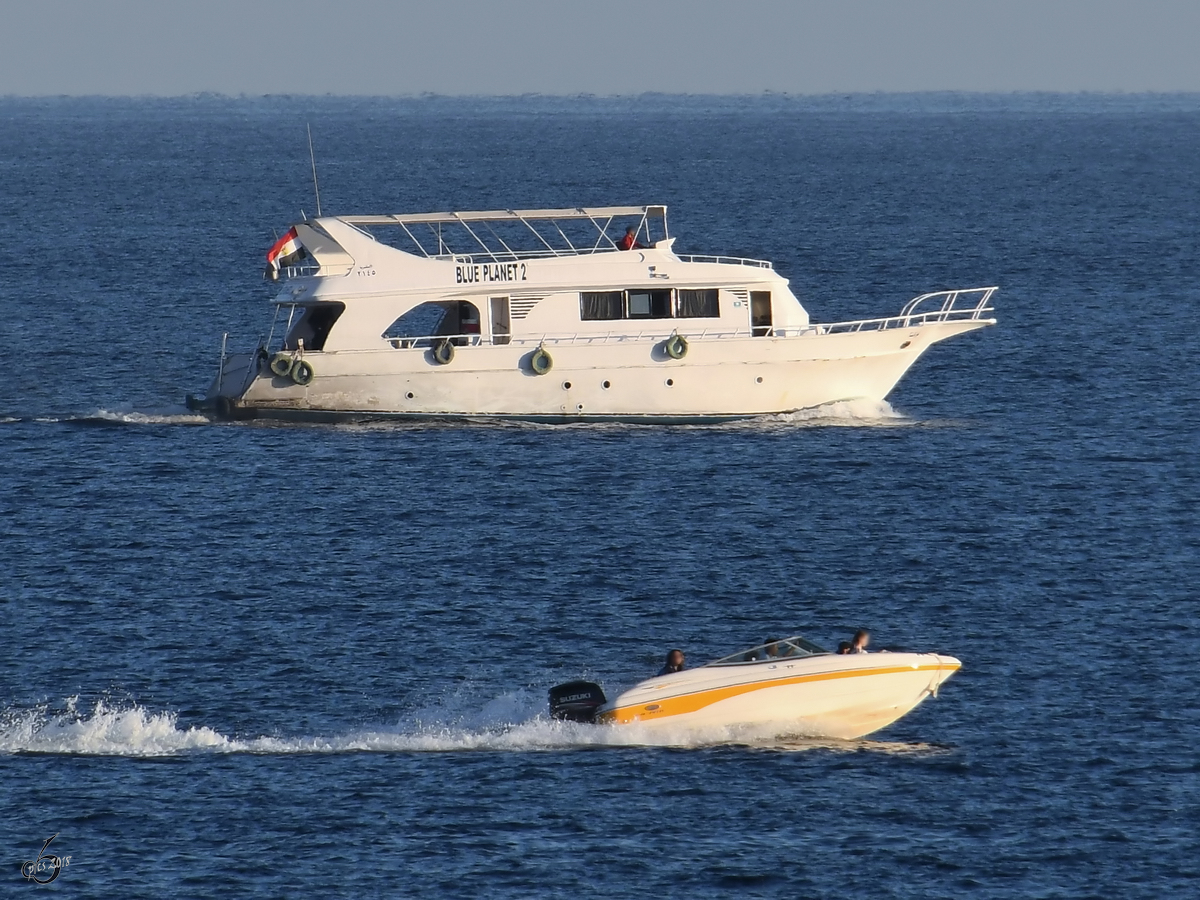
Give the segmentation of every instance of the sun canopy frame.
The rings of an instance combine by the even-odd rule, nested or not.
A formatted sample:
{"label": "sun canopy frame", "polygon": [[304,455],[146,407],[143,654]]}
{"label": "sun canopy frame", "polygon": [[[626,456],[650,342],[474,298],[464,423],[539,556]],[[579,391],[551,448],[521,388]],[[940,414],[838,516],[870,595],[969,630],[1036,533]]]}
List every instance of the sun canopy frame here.
{"label": "sun canopy frame", "polygon": [[[374,237],[371,228],[395,226],[401,229],[420,254],[428,258],[441,258],[480,255],[495,261],[544,256],[572,256],[620,249],[608,231],[614,220],[637,217],[636,235],[651,243],[669,238],[665,205],[582,208],[471,211],[384,215],[342,216],[335,218]],[[510,229],[512,224],[522,225],[537,239],[535,249],[515,248],[510,230],[506,239],[494,225],[500,224]],[[469,254],[454,250],[447,245],[445,229],[447,225],[456,226],[468,235],[472,246]],[[570,237],[560,223],[576,222],[588,221],[595,228],[594,235],[590,229]],[[660,223],[661,236],[651,236],[651,222]],[[432,253],[426,243],[435,243]],[[581,239],[588,234],[587,244]]]}

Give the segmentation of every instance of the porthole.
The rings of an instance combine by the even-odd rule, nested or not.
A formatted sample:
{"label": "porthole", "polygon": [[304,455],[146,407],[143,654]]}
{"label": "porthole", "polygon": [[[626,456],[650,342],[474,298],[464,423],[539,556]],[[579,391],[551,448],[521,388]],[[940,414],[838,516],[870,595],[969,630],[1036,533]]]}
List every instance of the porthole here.
{"label": "porthole", "polygon": [[606,380],[602,382],[602,387],[605,389],[609,389],[611,386],[611,382],[607,380]]}
{"label": "porthole", "polygon": [[756,376],[756,383],[761,384],[763,383],[763,378],[762,376],[758,376],[757,378]]}
{"label": "porthole", "polygon": [[584,405],[581,403],[577,405],[577,411],[581,411],[584,409]]}
{"label": "porthole", "polygon": [[414,399],[414,393],[410,391],[406,393],[406,398],[410,400]]}
{"label": "porthole", "polygon": [[568,381],[564,381],[562,384],[563,390],[570,390],[572,386],[572,383]]}
{"label": "porthole", "polygon": [[904,349],[910,346],[911,342],[906,340],[907,341],[903,342],[900,346],[900,349]]}
{"label": "porthole", "polygon": [[674,380],[670,378],[668,378],[665,382],[666,386],[671,387],[674,385]]}

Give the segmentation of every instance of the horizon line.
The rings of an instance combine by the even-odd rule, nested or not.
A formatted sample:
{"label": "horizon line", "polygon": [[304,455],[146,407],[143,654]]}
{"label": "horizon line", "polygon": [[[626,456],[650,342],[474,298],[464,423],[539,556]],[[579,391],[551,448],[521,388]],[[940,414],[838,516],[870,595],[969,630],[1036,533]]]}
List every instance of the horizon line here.
{"label": "horizon line", "polygon": [[588,100],[626,100],[652,98],[720,99],[793,99],[941,97],[1082,98],[1139,98],[1200,97],[1200,90],[1123,90],[1081,89],[1077,90],[1031,89],[1008,90],[938,89],[902,91],[884,90],[860,90],[805,92],[765,89],[758,92],[692,92],[646,91],[634,93],[608,93],[584,92],[562,93],[531,91],[515,93],[445,93],[430,91],[385,94],[359,93],[247,92],[231,93],[204,90],[171,94],[139,93],[112,94],[98,93],[54,93],[36,94],[0,93],[0,100],[90,100],[276,99],[467,100],[571,99]]}

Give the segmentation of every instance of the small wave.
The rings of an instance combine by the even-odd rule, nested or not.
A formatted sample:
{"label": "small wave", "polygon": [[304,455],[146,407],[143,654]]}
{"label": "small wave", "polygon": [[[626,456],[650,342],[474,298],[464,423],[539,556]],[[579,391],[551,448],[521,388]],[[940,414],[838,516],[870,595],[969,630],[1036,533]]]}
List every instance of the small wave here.
{"label": "small wave", "polygon": [[115,705],[98,701],[90,712],[79,712],[77,698],[69,698],[60,712],[45,707],[6,710],[0,714],[0,754],[30,754],[159,757],[198,753],[239,753],[272,755],[366,753],[530,752],[622,747],[692,749],[724,746],[776,752],[841,751],[917,754],[946,752],[934,745],[821,739],[722,728],[706,730],[600,726],[551,720],[541,711],[542,694],[522,691],[496,698],[474,714],[453,716],[425,713],[411,715],[393,727],[353,730],[328,736],[279,736],[231,737],[205,726],[180,727],[175,712],[152,712],[137,704]]}

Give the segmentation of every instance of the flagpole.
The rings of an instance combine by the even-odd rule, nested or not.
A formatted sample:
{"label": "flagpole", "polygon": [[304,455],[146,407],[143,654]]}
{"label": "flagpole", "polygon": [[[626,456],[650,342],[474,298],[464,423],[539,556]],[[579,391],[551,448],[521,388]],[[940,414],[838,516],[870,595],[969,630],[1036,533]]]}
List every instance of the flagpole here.
{"label": "flagpole", "polygon": [[306,123],[308,135],[308,142],[310,153],[310,162],[312,167],[312,171],[318,218],[321,217],[321,206],[315,161],[311,132],[311,123]]}

